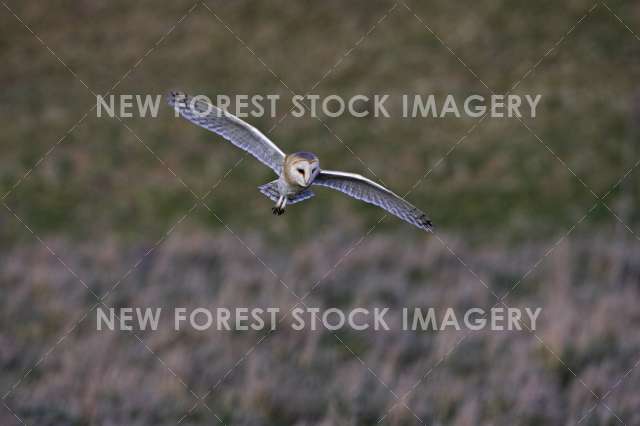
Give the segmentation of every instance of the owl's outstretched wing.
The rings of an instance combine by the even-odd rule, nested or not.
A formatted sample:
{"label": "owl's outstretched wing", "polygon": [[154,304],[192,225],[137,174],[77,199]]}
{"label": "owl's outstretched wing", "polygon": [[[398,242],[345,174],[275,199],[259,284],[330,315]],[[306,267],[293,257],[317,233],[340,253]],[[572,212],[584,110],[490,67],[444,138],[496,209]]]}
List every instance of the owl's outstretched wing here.
{"label": "owl's outstretched wing", "polygon": [[384,187],[360,175],[342,172],[322,170],[312,184],[333,188],[354,198],[377,206],[405,221],[427,231],[432,231],[432,224],[426,214],[405,200]]}
{"label": "owl's outstretched wing", "polygon": [[171,92],[167,98],[168,103],[179,112],[181,116],[195,124],[218,134],[236,146],[248,152],[261,162],[271,168],[277,175],[281,173],[285,156],[284,152],[256,128],[235,116],[197,97],[192,97],[180,92]]}

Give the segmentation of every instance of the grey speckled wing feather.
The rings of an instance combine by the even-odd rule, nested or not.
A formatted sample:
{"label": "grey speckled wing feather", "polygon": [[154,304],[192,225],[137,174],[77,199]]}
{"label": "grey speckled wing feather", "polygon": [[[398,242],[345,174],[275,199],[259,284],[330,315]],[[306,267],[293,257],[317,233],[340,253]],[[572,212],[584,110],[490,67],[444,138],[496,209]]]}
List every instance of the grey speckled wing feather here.
{"label": "grey speckled wing feather", "polygon": [[342,172],[322,170],[312,184],[316,185],[328,187],[344,193],[354,198],[377,206],[405,221],[427,231],[432,231],[432,224],[425,213],[384,187],[360,175]]}
{"label": "grey speckled wing feather", "polygon": [[259,130],[235,116],[218,108],[210,103],[196,97],[192,97],[180,92],[171,92],[167,98],[168,103],[179,112],[181,116],[195,124],[218,134],[236,146],[248,152],[261,162],[271,168],[277,175],[281,174],[285,154],[271,141],[263,134]]}

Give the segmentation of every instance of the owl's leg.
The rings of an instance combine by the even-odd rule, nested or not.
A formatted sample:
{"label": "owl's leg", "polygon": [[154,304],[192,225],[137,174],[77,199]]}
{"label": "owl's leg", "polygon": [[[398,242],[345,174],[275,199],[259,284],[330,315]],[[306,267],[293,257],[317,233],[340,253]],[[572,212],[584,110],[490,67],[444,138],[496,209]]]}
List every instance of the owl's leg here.
{"label": "owl's leg", "polygon": [[285,212],[285,208],[287,201],[287,197],[285,196],[280,196],[276,204],[272,209],[273,214],[278,216],[283,214]]}

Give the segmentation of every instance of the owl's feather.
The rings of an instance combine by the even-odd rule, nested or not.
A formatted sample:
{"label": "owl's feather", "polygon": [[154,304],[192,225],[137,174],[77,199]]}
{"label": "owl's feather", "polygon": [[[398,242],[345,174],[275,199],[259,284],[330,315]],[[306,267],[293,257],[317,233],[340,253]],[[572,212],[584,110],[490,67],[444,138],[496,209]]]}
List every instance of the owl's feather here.
{"label": "owl's feather", "polygon": [[360,175],[356,174],[334,171],[322,170],[312,184],[328,187],[344,193],[354,198],[377,206],[405,221],[427,231],[432,231],[432,224],[425,213],[394,193],[382,186]]}
{"label": "owl's feather", "polygon": [[171,92],[168,96],[168,103],[178,111],[181,116],[195,124],[218,134],[236,146],[248,152],[261,162],[271,168],[279,176],[281,172],[285,155],[276,145],[257,129],[239,118],[203,100],[178,92]]}
{"label": "owl's feather", "polygon": [[[278,201],[281,195],[278,186],[278,179],[260,186],[258,188],[260,192],[273,201],[276,202]],[[315,195],[310,189],[306,189],[298,193],[287,196],[288,204],[295,204],[310,198]]]}

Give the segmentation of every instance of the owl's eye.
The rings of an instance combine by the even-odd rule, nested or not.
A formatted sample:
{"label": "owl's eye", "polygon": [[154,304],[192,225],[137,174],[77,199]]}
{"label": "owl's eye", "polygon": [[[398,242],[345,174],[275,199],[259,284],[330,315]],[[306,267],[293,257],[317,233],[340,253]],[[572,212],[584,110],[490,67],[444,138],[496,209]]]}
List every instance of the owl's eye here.
{"label": "owl's eye", "polygon": [[297,168],[297,170],[300,174],[304,175],[304,169],[300,168]]}

